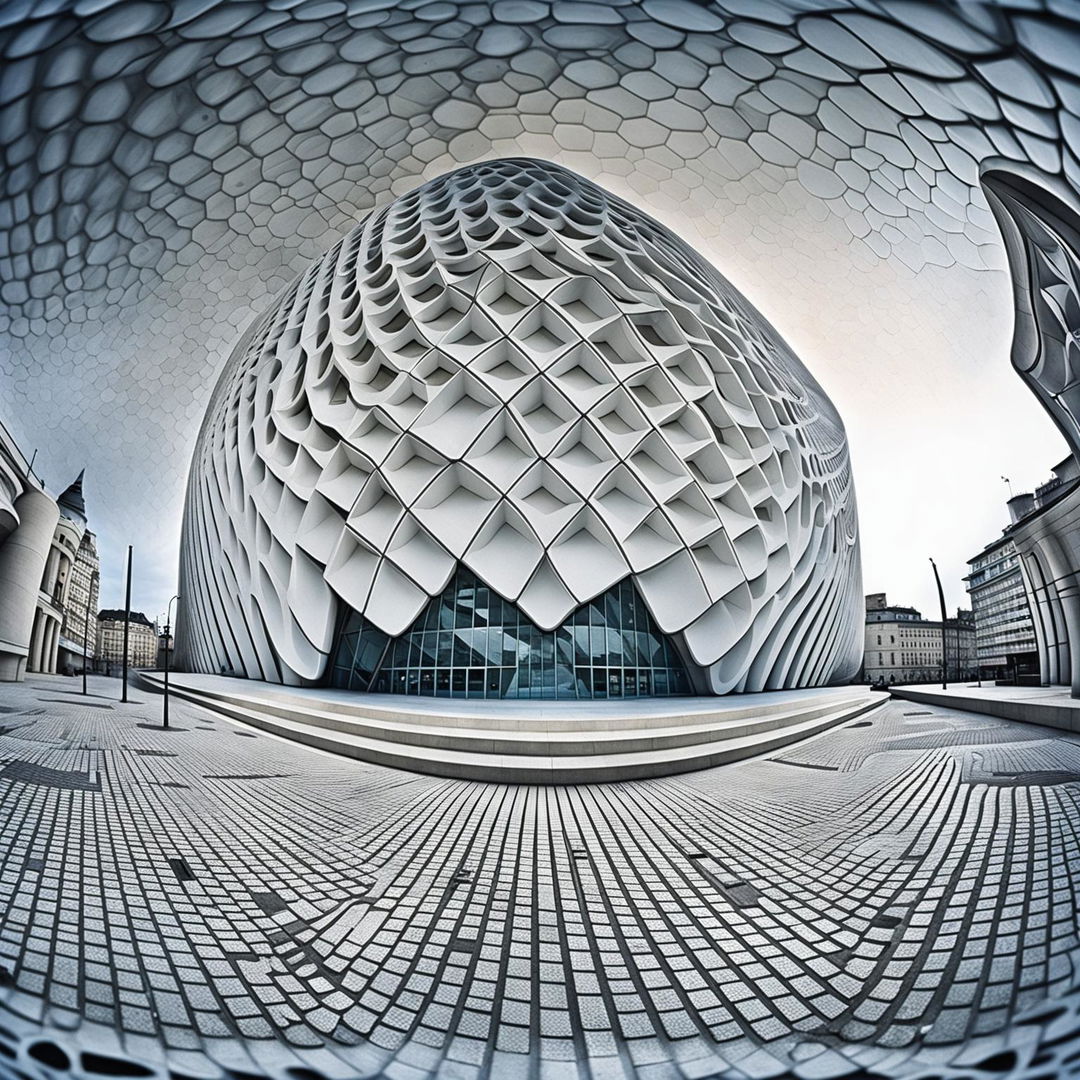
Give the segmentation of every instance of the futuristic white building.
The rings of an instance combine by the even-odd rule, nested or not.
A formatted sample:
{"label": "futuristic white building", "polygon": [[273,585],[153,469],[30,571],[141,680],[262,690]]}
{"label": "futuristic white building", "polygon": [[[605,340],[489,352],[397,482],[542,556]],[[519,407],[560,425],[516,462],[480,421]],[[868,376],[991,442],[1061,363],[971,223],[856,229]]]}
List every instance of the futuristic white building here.
{"label": "futuristic white building", "polygon": [[179,665],[293,684],[320,683],[381,691],[476,697],[606,697],[818,686],[850,679],[859,664],[862,602],[854,495],[842,423],[824,393],[768,323],[703,259],[650,217],[562,167],[511,158],[463,168],[427,184],[375,212],[302,275],[244,335],[221,376],[200,435],[190,475],[182,547]]}

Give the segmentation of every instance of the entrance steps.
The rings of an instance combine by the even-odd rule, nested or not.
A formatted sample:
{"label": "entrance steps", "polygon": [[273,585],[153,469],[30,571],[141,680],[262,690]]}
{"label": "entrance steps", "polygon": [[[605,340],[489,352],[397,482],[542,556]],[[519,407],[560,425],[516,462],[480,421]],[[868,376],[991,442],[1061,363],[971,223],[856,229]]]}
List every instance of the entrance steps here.
{"label": "entrance steps", "polygon": [[[257,729],[327,751],[386,766],[445,777],[515,783],[569,784],[640,779],[701,769],[767,753],[822,732],[881,706],[887,699],[860,686],[708,698],[659,698],[577,702],[530,700],[487,702],[291,689],[270,684],[210,676],[170,674],[170,693]],[[162,678],[157,672],[140,675],[149,689],[160,690]]]}

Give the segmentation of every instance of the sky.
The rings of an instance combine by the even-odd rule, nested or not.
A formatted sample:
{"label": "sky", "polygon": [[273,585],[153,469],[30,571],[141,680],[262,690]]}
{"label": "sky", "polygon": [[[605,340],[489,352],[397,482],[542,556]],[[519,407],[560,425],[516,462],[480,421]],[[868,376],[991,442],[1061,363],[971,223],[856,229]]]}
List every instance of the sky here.
{"label": "sky", "polygon": [[[836,215],[826,212],[799,184],[791,183],[779,192],[748,199],[706,221],[686,215],[675,193],[651,195],[647,209],[710,259],[769,318],[829,394],[846,424],[859,506],[864,592],[885,592],[893,603],[911,605],[936,618],[937,595],[928,558],[938,561],[950,614],[967,603],[963,580],[969,559],[998,537],[1008,522],[1006,476],[1015,494],[1041,484],[1067,452],[1064,441],[1011,366],[1012,296],[1002,254],[998,270],[927,266],[914,270],[897,261],[873,257]],[[102,607],[123,606],[126,544],[134,543],[133,606],[152,619],[164,612],[176,586],[184,482],[202,407],[214,381],[207,377],[181,420],[152,447],[101,440],[87,460],[49,455],[50,433],[13,430],[28,456],[38,444],[47,448],[39,462],[51,490],[60,491],[85,463],[87,507],[102,557]],[[137,529],[109,515],[110,477],[143,469],[139,487],[146,492],[146,515]],[[596,180],[626,198],[642,201],[616,177],[599,175]],[[153,465],[164,444],[175,467],[168,476]]]}
{"label": "sky", "polygon": [[[891,602],[914,606],[930,617],[937,617],[937,597],[929,559],[938,561],[950,614],[968,604],[963,582],[968,560],[996,538],[1008,523],[1006,476],[1014,493],[1033,489],[1067,453],[1064,440],[1009,363],[1013,302],[1006,272],[928,267],[915,274],[896,263],[855,264],[842,233],[793,210],[780,232],[788,256],[771,256],[724,238],[695,238],[692,225],[673,214],[660,216],[698,246],[770,319],[830,395],[846,425],[858,499],[865,592],[886,592]],[[136,541],[133,604],[153,619],[175,591],[181,489],[173,494],[176,519],[171,527]],[[104,526],[102,540],[102,606],[122,606],[125,544]],[[86,478],[90,520],[108,497],[108,486],[90,461]]]}

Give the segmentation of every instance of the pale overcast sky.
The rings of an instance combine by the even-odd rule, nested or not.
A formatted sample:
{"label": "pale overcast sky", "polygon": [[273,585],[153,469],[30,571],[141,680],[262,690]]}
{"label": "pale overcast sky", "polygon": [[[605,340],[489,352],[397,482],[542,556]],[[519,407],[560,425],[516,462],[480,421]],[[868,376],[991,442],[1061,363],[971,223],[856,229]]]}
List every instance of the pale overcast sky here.
{"label": "pale overcast sky", "polygon": [[[916,273],[897,262],[876,259],[852,239],[843,220],[827,213],[795,183],[778,193],[747,201],[725,217],[716,233],[703,237],[699,222],[680,213],[678,200],[654,196],[648,209],[710,258],[780,331],[836,403],[848,431],[859,507],[865,592],[886,592],[892,602],[914,605],[929,617],[937,617],[937,599],[928,558],[933,555],[941,570],[949,612],[968,604],[963,581],[967,560],[999,535],[1008,521],[1004,475],[1018,494],[1044,481],[1067,451],[1063,439],[1011,367],[1012,298],[1006,272],[925,266]],[[175,585],[183,484],[173,480],[173,517],[136,538],[136,582],[133,604],[151,617],[163,611]],[[108,479],[88,460],[87,492],[92,524],[103,531],[103,606],[122,605],[124,547],[113,537],[101,509],[108,504]],[[612,191],[639,202],[614,176],[595,177]]]}

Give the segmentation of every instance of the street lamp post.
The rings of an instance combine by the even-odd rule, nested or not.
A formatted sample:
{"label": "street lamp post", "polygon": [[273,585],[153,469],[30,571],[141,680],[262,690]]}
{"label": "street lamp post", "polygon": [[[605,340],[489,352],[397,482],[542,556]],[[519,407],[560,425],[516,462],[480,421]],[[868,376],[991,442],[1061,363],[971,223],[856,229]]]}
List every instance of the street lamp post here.
{"label": "street lamp post", "polygon": [[938,570],[932,556],[930,560],[933,569],[939,600],[941,617],[943,654],[942,661],[942,690],[947,689],[947,633],[945,600]]}
{"label": "street lamp post", "polygon": [[129,544],[128,548],[125,601],[125,617],[123,637],[122,699],[122,703],[127,703],[128,699],[127,692],[128,687],[129,637],[131,598],[131,589],[133,546]]}
{"label": "street lamp post", "polygon": [[99,573],[96,571],[92,571],[84,623],[84,635],[83,639],[84,653],[84,659],[82,671],[82,692],[83,696],[87,696],[87,660],[89,615],[94,586],[95,581],[99,580]]}
{"label": "street lamp post", "polygon": [[171,635],[171,626],[172,620],[171,615],[173,602],[179,600],[179,593],[170,599],[167,608],[165,628],[165,646],[163,692],[163,726],[166,730],[169,726],[169,659]]}

